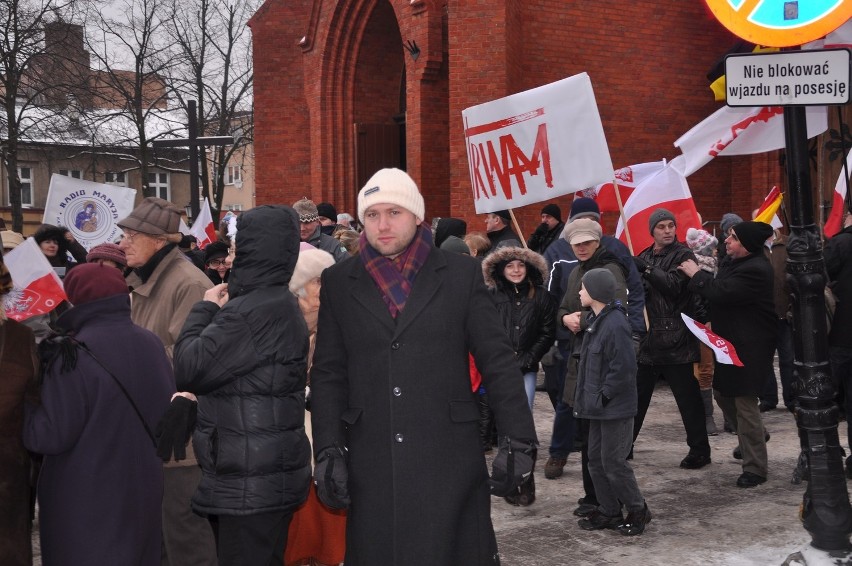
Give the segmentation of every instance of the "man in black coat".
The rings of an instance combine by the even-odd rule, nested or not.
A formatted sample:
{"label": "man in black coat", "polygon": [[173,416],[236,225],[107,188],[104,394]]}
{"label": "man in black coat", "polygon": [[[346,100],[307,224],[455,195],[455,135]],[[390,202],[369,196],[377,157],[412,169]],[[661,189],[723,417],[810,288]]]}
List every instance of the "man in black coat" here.
{"label": "man in black coat", "polygon": [[735,224],[725,241],[729,260],[721,267],[715,278],[708,271],[700,270],[696,262],[690,259],[683,262],[677,269],[690,278],[689,288],[708,301],[713,332],[732,343],[743,366],[715,363],[713,384],[716,400],[728,420],[736,426],[743,461],[742,466],[743,472],[736,482],[737,487],[747,488],[756,486],[766,481],[768,467],[765,432],[758,404],[758,397],[766,381],[767,374],[771,372],[777,336],[777,327],[773,291],[773,269],[762,250],[765,242],[774,232],[767,223],[750,221]]}
{"label": "man in black coat", "polygon": [[304,428],[304,397],[308,343],[307,328],[296,300],[288,288],[299,253],[299,218],[292,208],[280,206],[259,206],[241,215],[237,221],[236,252],[230,281],[211,287],[189,313],[175,348],[175,363],[178,388],[198,396],[198,424],[192,440],[203,477],[192,499],[193,510],[200,515],[218,518],[217,554],[220,566],[243,564],[282,564],[289,523],[296,508],[307,499],[310,477],[310,447]]}
{"label": "man in black coat", "polygon": [[544,254],[545,250],[556,240],[561,236],[565,224],[561,218],[561,210],[558,205],[551,203],[542,208],[541,213],[541,223],[531,235],[527,243],[528,248],[540,254]]}
{"label": "man in black coat", "polygon": [[486,223],[486,234],[491,245],[489,254],[499,247],[510,246],[521,247],[521,238],[510,228],[511,215],[508,210],[501,210],[493,213],[486,214],[485,225]]}
{"label": "man in black coat", "polygon": [[706,433],[704,405],[698,383],[693,374],[693,364],[700,359],[699,342],[687,328],[680,315],[682,311],[703,322],[707,321],[703,309],[687,287],[688,279],[676,269],[686,259],[695,260],[695,256],[684,243],[677,241],[675,216],[670,211],[660,208],[651,213],[648,226],[655,242],[634,258],[645,288],[645,303],[649,324],[648,332],[641,342],[638,359],[639,367],[637,375],[638,409],[634,425],[634,439],[638,436],[648,409],[657,379],[661,376],[665,378],[676,400],[686,432],[689,452],[680,464],[680,468],[697,469],[711,463],[710,448]]}
{"label": "man in black coat", "polygon": [[[529,479],[535,456],[536,434],[515,356],[483,280],[479,261],[433,247],[431,232],[423,223],[425,204],[412,178],[398,169],[382,169],[371,178],[358,195],[358,216],[365,226],[359,255],[326,269],[322,275],[316,348],[311,372],[313,440],[317,464],[314,475],[320,500],[328,506],[348,509],[345,562],[347,566],[379,565],[431,566],[455,564],[473,566],[500,563],[490,513],[490,495],[505,496]],[[479,433],[479,413],[469,377],[469,351],[473,356],[491,400],[501,440],[490,485]]]}
{"label": "man in black coat", "polygon": [[[846,397],[846,409],[850,448],[852,448],[852,411],[852,347],[850,347],[850,336],[852,336],[852,213],[847,212],[843,230],[827,241],[823,254],[829,279],[832,286],[832,290],[838,300],[829,335],[829,351],[832,373],[835,380],[843,385]],[[846,459],[847,477],[852,477],[852,455]]]}

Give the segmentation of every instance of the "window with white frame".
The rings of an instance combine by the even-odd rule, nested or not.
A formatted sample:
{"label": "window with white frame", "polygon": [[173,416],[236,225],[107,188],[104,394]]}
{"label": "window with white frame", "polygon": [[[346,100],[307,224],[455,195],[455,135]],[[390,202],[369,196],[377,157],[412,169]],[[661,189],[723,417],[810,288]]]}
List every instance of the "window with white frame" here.
{"label": "window with white frame", "polygon": [[241,204],[224,204],[222,208],[226,211],[236,211],[238,212],[243,210],[243,205]]}
{"label": "window with white frame", "polygon": [[115,172],[107,171],[105,174],[105,183],[108,184],[125,187],[127,186],[127,177],[125,172]]}
{"label": "window with white frame", "polygon": [[242,181],[241,176],[241,166],[237,165],[229,165],[228,168],[226,180],[226,185],[230,185],[241,184]]}
{"label": "window with white frame", "polygon": [[82,179],[82,171],[78,170],[59,169],[59,175],[66,176],[77,179]]}
{"label": "window with white frame", "polygon": [[28,167],[18,167],[17,170],[20,181],[21,193],[21,200],[22,206],[33,206],[34,204],[32,176],[32,168]]}
{"label": "window with white frame", "polygon": [[156,196],[165,200],[170,200],[169,173],[148,173],[148,186],[155,191]]}

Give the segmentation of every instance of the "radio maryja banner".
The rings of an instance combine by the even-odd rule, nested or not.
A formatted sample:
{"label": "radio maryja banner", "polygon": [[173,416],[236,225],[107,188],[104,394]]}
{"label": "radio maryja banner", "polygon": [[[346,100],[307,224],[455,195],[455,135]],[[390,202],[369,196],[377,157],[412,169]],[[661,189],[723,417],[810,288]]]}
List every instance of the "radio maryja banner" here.
{"label": "radio maryja banner", "polygon": [[136,190],[53,174],[51,180],[43,218],[44,223],[66,227],[80,244],[88,250],[102,242],[115,242],[119,239],[121,231],[116,222],[128,216],[134,207]]}

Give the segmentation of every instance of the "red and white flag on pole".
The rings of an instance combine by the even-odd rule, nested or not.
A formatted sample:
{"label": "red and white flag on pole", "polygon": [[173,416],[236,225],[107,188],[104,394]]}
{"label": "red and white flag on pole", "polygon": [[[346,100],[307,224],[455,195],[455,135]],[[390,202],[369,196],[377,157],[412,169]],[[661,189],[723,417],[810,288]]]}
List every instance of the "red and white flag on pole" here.
{"label": "red and white flag on pole", "polygon": [[217,239],[215,227],[213,222],[211,210],[207,198],[205,198],[200,209],[198,218],[194,221],[190,230],[191,235],[196,236],[198,247],[203,250],[208,244],[213,242]]}
{"label": "red and white flag on pole", "polygon": [[[785,147],[785,139],[782,107],[730,107],[724,106],[695,126],[674,142],[675,147],[680,148],[685,159],[683,174],[687,177],[708,163],[717,156],[747,155],[767,152]],[[806,107],[807,137],[811,138],[825,131],[828,127],[826,107],[822,106]]]}
{"label": "red and white flag on pole", "polygon": [[655,175],[647,179],[637,186],[630,197],[624,204],[624,218],[620,219],[614,235],[627,244],[627,239],[623,224],[626,219],[634,254],[638,253],[653,243],[653,237],[650,233],[649,226],[650,215],[658,208],[664,208],[672,212],[676,219],[678,240],[685,242],[686,233],[689,228],[700,228],[700,220],[686,180],[680,170],[683,156],[678,156]]}
{"label": "red and white flag on pole", "polygon": [[4,260],[11,274],[14,286],[12,291],[4,297],[4,306],[7,316],[17,321],[21,321],[37,315],[45,314],[51,311],[67,298],[61,281],[33,238],[31,237],[5,255]]}
{"label": "red and white flag on pole", "polygon": [[730,342],[715,334],[703,324],[682,313],[681,317],[689,330],[703,343],[713,350],[716,361],[723,364],[733,365],[743,367],[744,365],[739,358],[734,347]]}
{"label": "red and white flag on pole", "polygon": [[842,167],[833,193],[831,211],[825,222],[824,229],[824,234],[826,238],[831,238],[843,229],[842,223],[847,191],[847,171],[852,169],[852,150],[846,155],[846,166]]}
{"label": "red and white flag on pole", "polygon": [[[665,160],[631,165],[614,171],[615,182],[618,183],[619,191],[623,205],[628,199],[636,187],[644,181],[660,172],[665,166]],[[615,193],[614,183],[610,181],[585,190],[575,195],[591,198],[596,201],[601,212],[619,212],[618,204]]]}

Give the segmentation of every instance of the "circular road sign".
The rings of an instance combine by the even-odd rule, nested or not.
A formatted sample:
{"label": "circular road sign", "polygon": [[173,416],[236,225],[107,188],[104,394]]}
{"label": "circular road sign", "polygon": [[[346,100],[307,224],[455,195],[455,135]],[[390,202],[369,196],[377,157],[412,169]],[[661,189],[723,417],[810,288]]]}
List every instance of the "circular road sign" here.
{"label": "circular road sign", "polygon": [[797,46],[820,38],[839,27],[852,17],[852,0],[705,0],[711,11],[723,26],[740,38],[759,45],[777,47]]}

